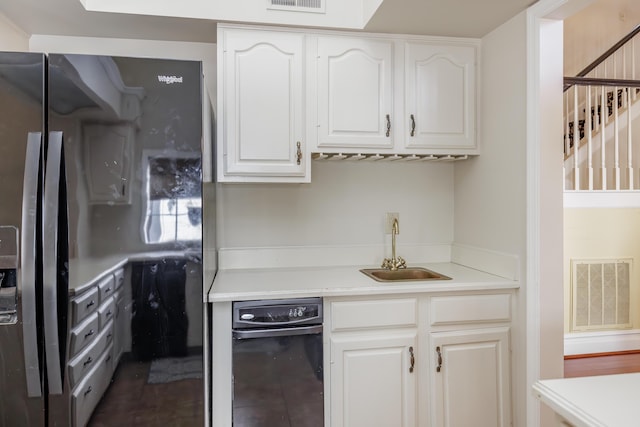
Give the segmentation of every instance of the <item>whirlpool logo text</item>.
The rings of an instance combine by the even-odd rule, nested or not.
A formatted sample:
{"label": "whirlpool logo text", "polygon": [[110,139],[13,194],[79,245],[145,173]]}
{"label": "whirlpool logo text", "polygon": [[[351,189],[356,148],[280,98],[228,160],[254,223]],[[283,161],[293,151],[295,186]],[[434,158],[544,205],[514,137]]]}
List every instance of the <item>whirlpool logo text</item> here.
{"label": "whirlpool logo text", "polygon": [[179,83],[183,83],[183,77],[171,76],[158,75],[158,81],[162,83],[170,84]]}

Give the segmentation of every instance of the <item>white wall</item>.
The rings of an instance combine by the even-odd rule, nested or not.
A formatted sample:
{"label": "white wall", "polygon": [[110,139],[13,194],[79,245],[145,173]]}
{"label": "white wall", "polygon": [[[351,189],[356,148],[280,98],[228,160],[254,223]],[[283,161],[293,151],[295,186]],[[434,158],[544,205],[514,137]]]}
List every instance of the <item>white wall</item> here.
{"label": "white wall", "polygon": [[586,8],[565,20],[564,39],[564,76],[574,76],[634,28],[640,21],[640,3],[636,0],[598,0]]}
{"label": "white wall", "polygon": [[[482,59],[481,78],[482,104],[480,109],[482,154],[471,161],[457,164],[455,168],[455,242],[516,255],[521,259],[520,277],[525,278],[526,234],[526,77],[526,30],[525,14],[520,14],[482,38]],[[521,282],[522,288],[518,294],[517,313],[514,330],[514,346],[515,364],[512,370],[515,396],[514,425],[525,425],[526,392],[525,387],[525,283]]]}
{"label": "white wall", "polygon": [[[527,299],[536,298],[533,304],[528,300],[528,308],[538,305],[539,312],[530,314],[528,320],[537,323],[539,328],[539,344],[530,351],[538,351],[539,367],[539,379],[563,377],[564,366],[563,319],[564,311],[562,285],[563,225],[563,211],[562,170],[563,148],[560,142],[563,129],[562,110],[562,90],[563,20],[539,20],[537,79],[533,82],[537,87],[538,99],[531,100],[528,115],[528,126],[540,126],[530,130],[528,156],[539,160],[539,169],[536,174],[529,174],[529,198],[527,203],[537,202],[538,210],[528,210],[528,237],[538,245],[529,244],[528,251],[536,251],[528,259],[538,259],[538,265],[528,265],[529,271],[528,284],[534,279],[538,292],[529,292]],[[552,416],[549,410],[542,412],[541,426],[551,422]],[[538,237],[530,236],[537,231]],[[532,346],[531,339],[527,345]],[[532,168],[529,161],[528,169]]]}
{"label": "white wall", "polygon": [[28,35],[13,24],[7,17],[0,13],[0,50],[11,51],[28,51]]}
{"label": "white wall", "polygon": [[312,165],[312,180],[310,184],[224,184],[220,186],[218,201],[220,205],[218,244],[220,248],[300,246],[379,245],[385,242],[384,226],[385,212],[398,212],[400,221],[398,245],[451,244],[453,237],[453,165],[440,163],[327,161],[314,161]]}
{"label": "white wall", "polygon": [[[571,284],[570,280],[572,259],[622,259],[631,258],[633,262],[631,272],[631,301],[637,301],[640,294],[640,242],[637,237],[640,233],[640,208],[621,208],[617,209],[595,208],[565,208],[564,213],[564,240],[565,252],[564,256],[565,332],[570,332],[570,293]],[[631,308],[631,319],[634,329],[640,328],[640,311],[632,303]]]}

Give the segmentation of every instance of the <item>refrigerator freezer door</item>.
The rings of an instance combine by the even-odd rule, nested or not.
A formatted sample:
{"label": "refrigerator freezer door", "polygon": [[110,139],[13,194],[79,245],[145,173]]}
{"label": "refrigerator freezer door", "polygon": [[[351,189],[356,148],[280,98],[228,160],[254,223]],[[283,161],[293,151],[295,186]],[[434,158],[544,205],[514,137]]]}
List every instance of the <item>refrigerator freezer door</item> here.
{"label": "refrigerator freezer door", "polygon": [[37,227],[40,221],[38,212],[41,208],[39,198],[39,185],[41,165],[42,140],[41,133],[34,132],[28,135],[23,194],[23,206],[21,250],[22,266],[21,270],[22,282],[21,296],[23,333],[24,359],[27,382],[28,397],[38,397],[42,395],[41,386],[41,367],[39,362],[37,316],[36,309],[37,305],[38,271],[37,261],[38,253],[37,243],[39,239]]}
{"label": "refrigerator freezer door", "polygon": [[0,324],[0,427],[43,426],[45,409],[43,394],[42,335],[38,329],[41,281],[41,268],[37,267],[40,261],[42,173],[44,114],[42,104],[44,97],[44,71],[46,63],[44,55],[31,53],[0,52],[0,224],[3,228],[2,245],[12,240],[13,249],[5,247],[2,251],[4,277],[0,286],[4,302],[12,306],[12,314],[5,313]]}

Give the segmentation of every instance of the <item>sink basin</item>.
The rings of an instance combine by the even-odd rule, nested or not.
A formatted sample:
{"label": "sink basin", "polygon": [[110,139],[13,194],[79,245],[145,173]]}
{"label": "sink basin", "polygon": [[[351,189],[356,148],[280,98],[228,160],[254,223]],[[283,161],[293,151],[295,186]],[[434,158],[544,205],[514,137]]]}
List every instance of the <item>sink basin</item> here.
{"label": "sink basin", "polygon": [[381,282],[394,282],[415,281],[438,280],[450,280],[451,278],[433,271],[419,267],[415,267],[413,268],[409,268],[394,270],[395,271],[380,268],[376,269],[360,269],[361,272],[375,280]]}

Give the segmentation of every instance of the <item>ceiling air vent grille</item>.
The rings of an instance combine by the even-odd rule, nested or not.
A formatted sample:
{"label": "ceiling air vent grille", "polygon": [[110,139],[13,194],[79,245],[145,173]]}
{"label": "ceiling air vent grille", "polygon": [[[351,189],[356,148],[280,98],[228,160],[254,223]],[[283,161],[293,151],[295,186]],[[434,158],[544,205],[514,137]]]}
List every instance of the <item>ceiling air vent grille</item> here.
{"label": "ceiling air vent grille", "polygon": [[282,10],[297,11],[306,12],[325,13],[325,0],[268,0],[268,9]]}

